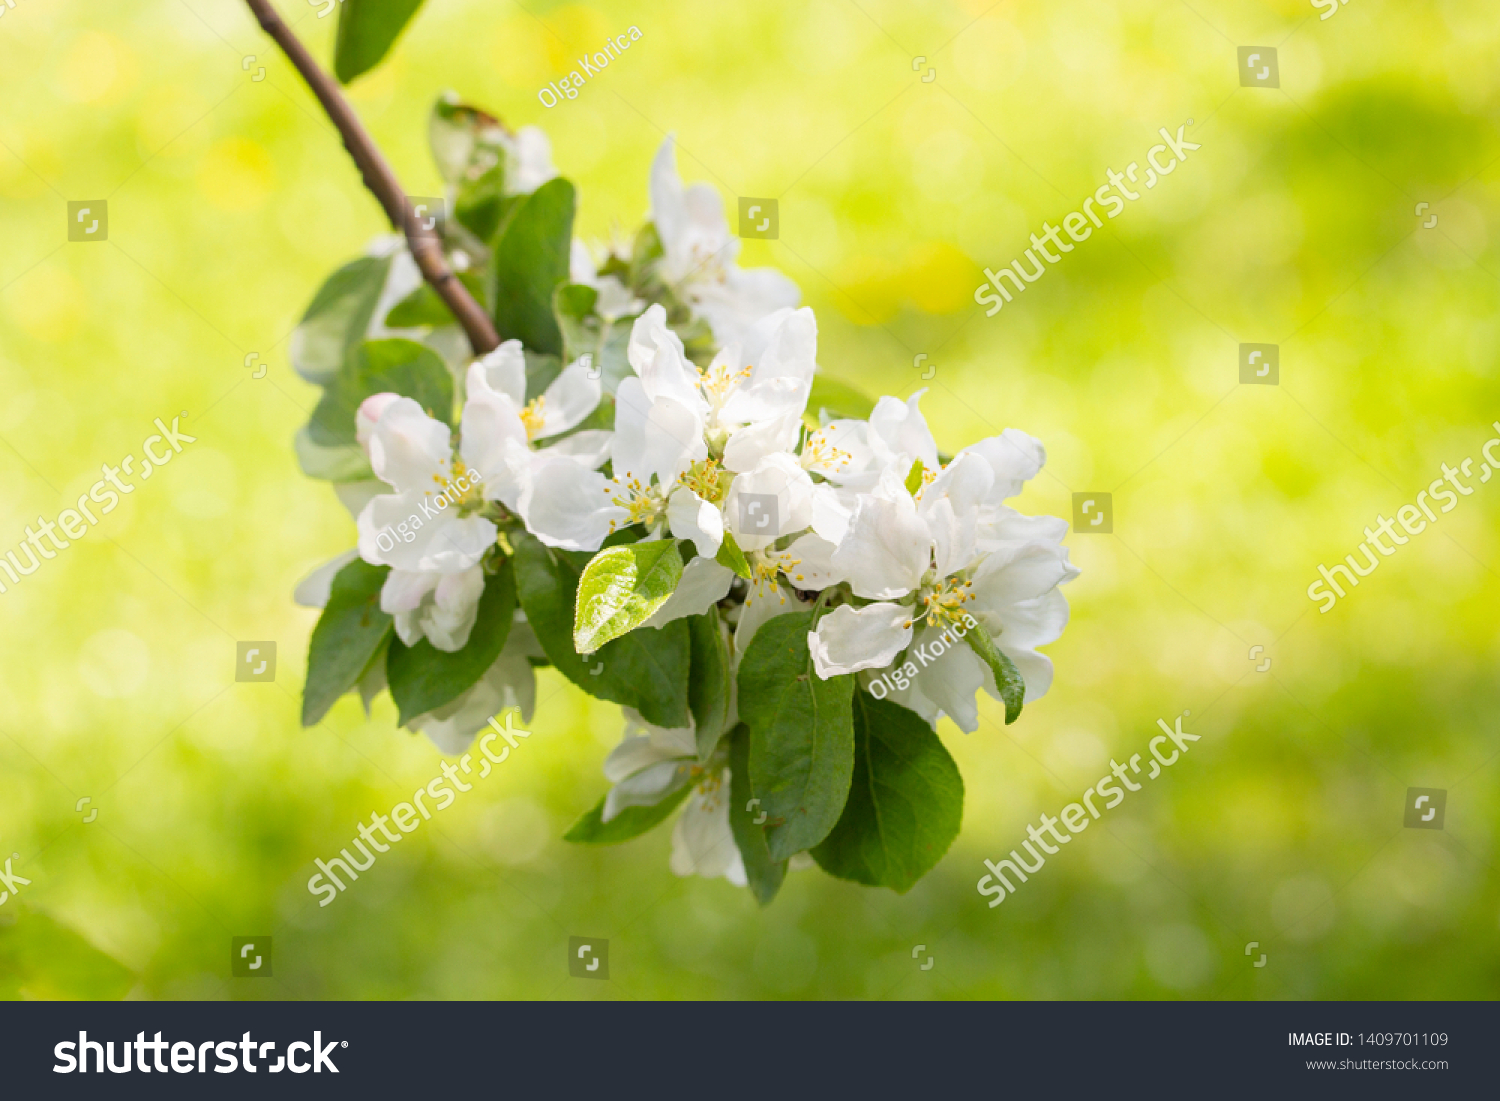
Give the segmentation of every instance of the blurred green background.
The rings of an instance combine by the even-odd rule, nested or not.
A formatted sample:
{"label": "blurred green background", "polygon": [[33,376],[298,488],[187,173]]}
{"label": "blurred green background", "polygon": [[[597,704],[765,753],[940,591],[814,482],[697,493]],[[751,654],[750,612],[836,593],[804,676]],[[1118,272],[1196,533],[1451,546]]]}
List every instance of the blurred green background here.
{"label": "blurred green background", "polygon": [[[1370,525],[1496,435],[1500,22],[1491,0],[1353,0],[1325,22],[1306,0],[772,1],[740,5],[430,1],[385,64],[350,95],[412,194],[441,193],[424,139],[428,106],[448,86],[516,124],[545,126],[560,170],[580,185],[583,236],[635,229],[646,210],[646,168],[665,132],[676,132],[683,177],[781,201],[781,240],[745,243],[742,263],[787,271],[819,317],[823,369],[874,394],[931,387],[923,406],[945,451],[1014,425],[1043,438],[1051,461],[1019,505],[1070,517],[1072,491],[1114,492],[1114,535],[1073,535],[1072,625],[1055,646],[1056,686],[1009,729],[992,703],[976,735],[940,728],[968,787],[962,836],[936,870],[904,897],[798,871],[767,911],[725,882],[672,876],[667,828],[617,849],[575,849],[558,838],[606,789],[599,765],[623,728],[619,713],[544,671],[533,735],[487,780],[321,910],[304,888],[313,864],[438,771],[427,740],[398,731],[388,698],[368,721],[349,697],[310,731],[296,721],[311,613],[290,601],[297,579],[353,542],[353,525],[325,485],[301,476],[290,443],[318,393],[288,369],[285,338],[324,276],[386,229],[333,131],[291,69],[234,0],[16,0],[0,32],[0,550],[70,502],[164,419],[182,412],[196,442],[72,548],[0,597],[0,851],[31,884],[0,908],[0,995],[18,998],[940,998],[1482,998],[1500,995],[1498,483],[1480,487],[1324,616],[1304,594],[1318,567],[1353,551]],[[1078,837],[1002,907],[989,910],[974,883],[1043,812],[1054,814],[1186,708],[1202,740],[1172,770]],[[1038,232],[1188,119],[1201,151],[992,319],[972,303],[982,268],[1010,262]],[[644,38],[557,109],[543,109],[536,90],[634,23]],[[569,980],[564,963],[569,935],[610,938],[610,982]],[[229,979],[230,937],[275,934],[271,981]],[[109,241],[67,244],[66,200],[109,199]],[[1281,345],[1280,387],[1238,385],[1239,342]],[[235,641],[278,642],[276,684],[234,683]],[[1236,46],[1277,47],[1281,89],[1239,88]],[[1445,830],[1402,829],[1408,786],[1447,789]],[[326,63],[336,20],[280,0],[296,31]]]}

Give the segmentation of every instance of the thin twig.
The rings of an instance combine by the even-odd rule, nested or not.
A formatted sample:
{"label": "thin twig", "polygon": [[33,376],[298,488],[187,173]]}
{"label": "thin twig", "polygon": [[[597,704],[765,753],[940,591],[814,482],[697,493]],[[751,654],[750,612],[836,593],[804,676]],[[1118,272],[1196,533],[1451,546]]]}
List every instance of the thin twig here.
{"label": "thin twig", "polygon": [[447,265],[439,237],[424,232],[397,177],[331,77],[321,69],[304,46],[271,6],[270,0],[246,0],[262,28],[276,41],[320,102],[340,134],[367,187],[380,202],[392,226],[402,231],[425,280],[436,290],[462,326],[476,354],[482,354],[498,347],[499,339],[489,316]]}

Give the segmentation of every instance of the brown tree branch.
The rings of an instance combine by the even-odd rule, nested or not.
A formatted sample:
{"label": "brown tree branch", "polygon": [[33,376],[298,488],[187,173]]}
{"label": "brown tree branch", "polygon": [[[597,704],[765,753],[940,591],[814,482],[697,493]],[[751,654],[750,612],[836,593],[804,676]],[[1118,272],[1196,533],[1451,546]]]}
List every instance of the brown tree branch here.
{"label": "brown tree branch", "polygon": [[425,280],[436,290],[462,326],[475,353],[481,355],[497,347],[500,342],[490,317],[447,265],[439,236],[426,231],[415,215],[399,180],[331,77],[321,69],[304,46],[271,6],[270,0],[246,0],[262,28],[276,41],[320,102],[341,136],[344,144],[362,175],[364,184],[380,202],[393,227],[402,231]]}

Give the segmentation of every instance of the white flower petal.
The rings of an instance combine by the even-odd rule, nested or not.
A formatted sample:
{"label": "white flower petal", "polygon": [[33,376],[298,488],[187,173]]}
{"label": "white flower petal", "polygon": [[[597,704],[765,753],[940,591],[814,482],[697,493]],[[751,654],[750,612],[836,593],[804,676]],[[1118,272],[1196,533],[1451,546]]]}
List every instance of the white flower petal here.
{"label": "white flower petal", "polygon": [[590,470],[597,469],[609,455],[614,432],[607,430],[583,430],[549,444],[549,449],[555,454],[566,455],[575,459]]}
{"label": "white flower petal", "polygon": [[722,514],[717,506],[701,499],[689,488],[682,486],[673,492],[668,500],[667,517],[672,536],[693,541],[699,555],[710,560],[716,555],[723,540],[724,527]]}
{"label": "white flower petal", "polygon": [[868,599],[885,600],[901,596],[917,588],[929,565],[932,540],[927,528],[918,518],[915,506],[909,496],[892,500],[870,494],[862,494],[845,536],[832,558],[833,564],[848,577],[855,593]]}
{"label": "white flower petal", "polygon": [[707,457],[702,417],[691,408],[671,398],[650,399],[639,379],[624,379],[616,393],[615,435],[610,446],[616,478],[632,475],[644,481],[655,475],[662,486],[671,486],[690,465]]}
{"label": "white flower petal", "polygon": [[603,822],[608,822],[629,806],[654,806],[684,783],[690,775],[690,763],[678,760],[667,760],[649,766],[624,778],[613,786],[607,795],[601,818]]}
{"label": "white flower petal", "polygon": [[530,532],[547,545],[565,549],[596,551],[610,530],[611,521],[622,522],[628,515],[625,509],[613,505],[605,492],[606,478],[575,459],[549,449],[536,454],[528,490],[519,504],[519,510]]}
{"label": "white flower petal", "polygon": [[783,413],[739,429],[732,434],[724,450],[723,467],[737,473],[753,470],[765,457],[778,452],[788,452],[796,443],[801,422],[801,406],[805,404],[805,393],[799,401],[794,402],[795,408],[789,408]]}
{"label": "white flower petal", "polygon": [[[726,521],[742,550],[748,553],[768,546],[781,536],[801,531],[810,525],[813,517],[813,483],[794,457],[782,451],[764,456],[752,470],[736,477],[725,499]],[[760,501],[749,499],[748,494],[765,499]]]}
{"label": "white flower petal", "polygon": [[522,342],[513,338],[504,342],[472,365],[468,373],[470,392],[467,396],[472,397],[473,380],[476,374],[475,367],[479,368],[478,374],[491,390],[506,395],[518,409],[526,404],[526,368]]}
{"label": "white flower petal", "polygon": [[732,571],[708,557],[695,557],[686,565],[676,590],[642,626],[659,627],[678,618],[703,614],[728,595],[735,576]]}
{"label": "white flower petal", "polygon": [[415,490],[428,491],[447,477],[451,458],[451,432],[447,425],[426,415],[414,399],[402,397],[385,405],[378,422],[370,433],[368,450],[372,469],[379,478],[399,491]]}
{"label": "white flower petal", "polygon": [[971,453],[981,458],[991,467],[994,477],[988,502],[994,504],[1019,494],[1024,484],[1039,473],[1046,461],[1046,450],[1040,441],[1018,429],[1008,428],[1000,436],[988,438],[966,448],[960,454]]}
{"label": "white flower petal", "polygon": [[912,638],[911,608],[893,604],[876,603],[858,610],[843,604],[820,619],[816,630],[808,634],[808,641],[817,674],[824,679],[866,669],[877,669],[889,665]]}
{"label": "white flower petal", "polygon": [[477,618],[478,606],[485,584],[482,566],[476,565],[470,569],[457,573],[442,575],[433,591],[433,600],[423,606],[421,621],[424,634],[434,647],[445,652],[455,652],[465,647]]}
{"label": "white flower petal", "polygon": [[726,769],[711,783],[700,784],[688,797],[685,807],[673,829],[670,868],[678,876],[697,875],[710,878],[723,876],[737,886],[745,886],[747,880],[743,862],[729,824],[730,772]]}
{"label": "white flower petal", "polygon": [[976,694],[981,688],[992,689],[995,683],[988,668],[973,652],[965,640],[950,632],[946,633],[925,625],[915,639],[909,658],[917,667],[918,675],[914,682],[922,694],[967,733],[973,733],[979,727]]}
{"label": "white flower petal", "polygon": [[895,397],[885,396],[880,398],[870,416],[871,441],[878,454],[883,450],[888,457],[904,456],[908,468],[912,461],[920,459],[928,470],[934,470],[940,466],[935,442],[918,407],[920,399],[926,392],[925,388],[916,392],[904,403]]}
{"label": "white flower petal", "polygon": [[598,377],[590,377],[591,365],[580,359],[566,367],[545,391],[541,402],[542,426],[537,433],[537,438],[546,438],[569,430],[585,419],[598,405],[602,395],[602,387]]}

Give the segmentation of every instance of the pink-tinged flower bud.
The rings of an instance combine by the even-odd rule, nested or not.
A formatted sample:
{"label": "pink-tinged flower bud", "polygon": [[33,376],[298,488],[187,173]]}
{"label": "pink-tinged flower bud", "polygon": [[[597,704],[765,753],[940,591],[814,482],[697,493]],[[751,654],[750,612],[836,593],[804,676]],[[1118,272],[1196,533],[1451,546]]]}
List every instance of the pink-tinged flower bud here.
{"label": "pink-tinged flower bud", "polygon": [[357,440],[367,456],[369,456],[369,439],[382,414],[391,404],[399,399],[399,394],[387,392],[372,395],[364,400],[359,407],[356,414],[356,432]]}

